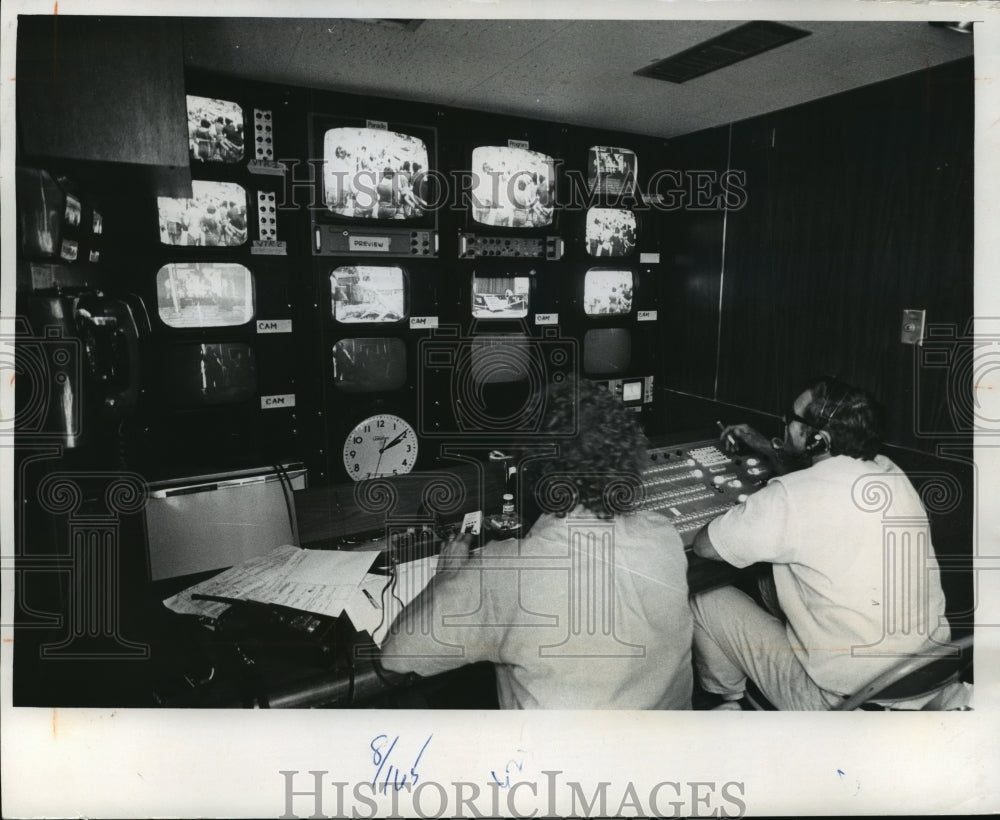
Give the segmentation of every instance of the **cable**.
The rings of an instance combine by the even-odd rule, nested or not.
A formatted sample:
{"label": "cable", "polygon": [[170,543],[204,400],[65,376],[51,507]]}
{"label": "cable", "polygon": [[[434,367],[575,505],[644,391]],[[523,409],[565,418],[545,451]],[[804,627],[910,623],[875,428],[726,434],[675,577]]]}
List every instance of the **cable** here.
{"label": "cable", "polygon": [[294,544],[299,546],[299,537],[296,517],[294,510],[293,494],[294,490],[291,480],[284,466],[279,463],[274,463],[273,466],[279,478],[282,488],[288,518]]}

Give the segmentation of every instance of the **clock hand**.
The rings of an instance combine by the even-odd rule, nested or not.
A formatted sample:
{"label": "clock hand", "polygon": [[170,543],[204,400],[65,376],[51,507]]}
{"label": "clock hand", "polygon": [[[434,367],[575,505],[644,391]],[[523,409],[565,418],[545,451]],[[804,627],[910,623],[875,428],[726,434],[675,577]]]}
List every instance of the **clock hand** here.
{"label": "clock hand", "polygon": [[380,450],[380,454],[381,453],[390,448],[399,444],[406,435],[406,430],[398,435],[391,441],[383,446]]}

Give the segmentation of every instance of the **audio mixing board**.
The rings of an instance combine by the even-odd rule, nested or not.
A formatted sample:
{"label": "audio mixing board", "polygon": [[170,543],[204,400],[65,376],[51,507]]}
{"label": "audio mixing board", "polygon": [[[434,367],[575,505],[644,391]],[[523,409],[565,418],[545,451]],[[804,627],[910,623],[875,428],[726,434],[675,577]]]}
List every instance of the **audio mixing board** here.
{"label": "audio mixing board", "polygon": [[656,447],[648,450],[649,462],[643,473],[644,497],[643,508],[657,511],[669,519],[682,537],[685,547],[690,548],[696,533],[711,520],[746,500],[748,496],[764,486],[772,474],[766,462],[759,457],[727,454],[719,448],[715,439],[665,447]]}

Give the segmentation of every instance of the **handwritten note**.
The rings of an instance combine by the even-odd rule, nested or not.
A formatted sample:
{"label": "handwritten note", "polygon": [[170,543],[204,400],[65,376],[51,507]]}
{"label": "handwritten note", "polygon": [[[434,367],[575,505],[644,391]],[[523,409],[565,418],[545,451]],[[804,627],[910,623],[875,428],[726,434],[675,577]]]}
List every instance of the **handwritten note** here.
{"label": "handwritten note", "polygon": [[502,788],[509,788],[512,783],[512,777],[516,783],[518,775],[524,770],[525,750],[518,748],[514,757],[509,758],[503,768],[491,770],[490,774],[491,780]]}
{"label": "handwritten note", "polygon": [[413,788],[420,780],[418,767],[433,735],[428,735],[414,755],[405,742],[400,747],[400,735],[391,736],[384,734],[379,734],[372,739],[369,745],[372,765],[376,768],[371,781],[374,792],[384,795],[388,793],[390,787],[396,791],[403,789],[409,784]]}

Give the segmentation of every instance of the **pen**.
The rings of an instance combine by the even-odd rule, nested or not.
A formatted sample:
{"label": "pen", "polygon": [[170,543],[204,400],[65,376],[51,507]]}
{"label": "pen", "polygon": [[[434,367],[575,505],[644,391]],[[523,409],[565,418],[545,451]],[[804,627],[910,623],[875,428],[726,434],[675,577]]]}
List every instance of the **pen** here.
{"label": "pen", "polygon": [[362,589],[362,591],[365,596],[374,608],[380,608],[379,604],[378,604],[374,598],[367,589]]}

